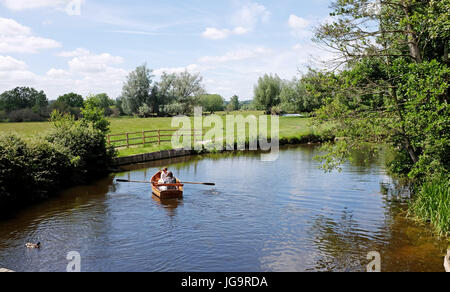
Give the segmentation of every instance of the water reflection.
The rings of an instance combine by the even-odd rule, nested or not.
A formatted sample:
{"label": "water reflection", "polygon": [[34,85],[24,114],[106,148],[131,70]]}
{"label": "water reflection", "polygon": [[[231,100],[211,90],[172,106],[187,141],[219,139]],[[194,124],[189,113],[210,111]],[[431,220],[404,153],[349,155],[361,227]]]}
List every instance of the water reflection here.
{"label": "water reflection", "polygon": [[[319,169],[319,163],[311,158],[321,150],[312,146],[283,148],[277,161],[271,163],[261,162],[259,153],[230,153],[180,158],[131,166],[122,172],[91,185],[68,190],[59,197],[22,211],[13,218],[0,222],[0,266],[19,271],[66,271],[66,253],[73,250],[82,253],[83,271],[211,271],[215,272],[282,271],[364,271],[367,264],[367,253],[373,251],[382,253],[382,271],[442,271],[443,254],[449,242],[435,238],[428,226],[419,225],[405,216],[408,195],[407,188],[389,178],[382,167],[384,158],[365,160],[362,156],[345,165],[342,173],[325,173]],[[152,196],[150,184],[116,183],[115,179],[148,180],[163,166],[169,167],[181,180],[217,182],[215,187],[187,185],[183,199],[164,201]],[[26,250],[23,245],[29,241],[41,241],[44,247],[38,251]]]}
{"label": "water reflection", "polygon": [[171,217],[177,216],[176,215],[176,210],[180,205],[181,207],[183,203],[182,199],[161,199],[158,197],[154,195],[152,195],[152,198],[159,206],[167,211],[167,215]]}

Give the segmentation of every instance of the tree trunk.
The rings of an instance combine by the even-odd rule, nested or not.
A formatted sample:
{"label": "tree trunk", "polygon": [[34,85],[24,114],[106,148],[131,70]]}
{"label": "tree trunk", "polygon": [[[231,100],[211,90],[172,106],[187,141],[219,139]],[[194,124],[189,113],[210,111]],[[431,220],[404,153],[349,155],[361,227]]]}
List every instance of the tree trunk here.
{"label": "tree trunk", "polygon": [[416,33],[415,33],[411,24],[410,23],[410,17],[409,15],[410,7],[408,2],[407,4],[405,0],[402,0],[402,4],[403,10],[404,11],[407,23],[407,31],[408,45],[410,50],[410,54],[413,59],[418,63],[422,63],[422,57],[419,46]]}

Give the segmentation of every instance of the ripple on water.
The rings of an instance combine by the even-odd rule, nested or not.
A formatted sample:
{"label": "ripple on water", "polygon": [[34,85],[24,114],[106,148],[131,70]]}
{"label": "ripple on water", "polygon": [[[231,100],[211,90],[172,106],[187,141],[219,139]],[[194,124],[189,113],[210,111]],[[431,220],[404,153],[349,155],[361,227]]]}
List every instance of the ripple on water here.
{"label": "ripple on water", "polygon": [[[442,270],[441,254],[447,243],[435,239],[429,230],[399,216],[394,210],[402,209],[402,201],[388,199],[392,195],[385,188],[392,185],[379,165],[345,165],[342,173],[323,173],[312,158],[318,152],[310,147],[295,147],[281,151],[279,160],[271,163],[262,163],[259,156],[252,153],[239,156],[208,155],[204,157],[182,158],[171,161],[151,163],[116,176],[120,178],[146,180],[162,166],[167,164],[182,180],[217,182],[215,187],[190,185],[185,187],[185,197],[181,200],[162,201],[152,196],[148,185],[125,183],[115,184],[110,177],[95,184],[69,190],[59,197],[23,211],[14,218],[0,223],[0,265],[19,271],[65,271],[67,251],[78,251],[82,256],[82,271],[243,271],[364,271],[368,251],[382,252],[384,269],[393,271],[424,270]],[[42,241],[43,247],[39,250],[28,250],[23,246],[27,241]]]}

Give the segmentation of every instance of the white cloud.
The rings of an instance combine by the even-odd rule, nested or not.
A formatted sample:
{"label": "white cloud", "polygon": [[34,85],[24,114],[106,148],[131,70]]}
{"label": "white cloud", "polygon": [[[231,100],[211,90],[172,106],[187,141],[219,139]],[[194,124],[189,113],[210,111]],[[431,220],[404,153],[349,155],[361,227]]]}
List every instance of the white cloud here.
{"label": "white cloud", "polygon": [[15,59],[9,56],[0,56],[0,72],[6,72],[17,71],[26,70],[27,68],[27,64],[26,66],[25,62]]}
{"label": "white cloud", "polygon": [[68,5],[73,1],[71,0],[0,0],[0,2],[10,10],[19,11],[23,10],[40,8],[45,7],[64,7]]}
{"label": "white cloud", "polygon": [[229,37],[231,35],[243,35],[249,32],[250,30],[243,27],[237,27],[233,30],[226,29],[208,28],[202,34],[204,38],[215,40],[225,39]]}
{"label": "white cloud", "polygon": [[123,63],[124,59],[121,57],[117,57],[107,53],[105,53],[98,55],[87,55],[76,57],[69,61],[69,66],[71,71],[82,73],[97,73],[106,71],[110,65],[115,65]]}
{"label": "white cloud", "polygon": [[3,36],[27,35],[31,35],[31,29],[16,22],[15,20],[11,19],[4,18],[0,18],[0,35]]}
{"label": "white cloud", "polygon": [[42,76],[29,71],[26,63],[8,56],[0,56],[0,92],[6,91],[18,86],[30,86],[45,91],[49,99],[55,99],[59,96],[68,92],[76,92],[85,96],[92,93],[107,92],[113,99],[120,95],[123,83],[129,71],[122,68],[116,68],[115,65],[123,63],[123,58],[106,53],[96,55],[89,53],[88,55],[76,57],[68,61],[68,69],[62,69],[52,68]]}
{"label": "white cloud", "polygon": [[235,61],[240,61],[257,57],[271,52],[271,50],[261,47],[257,47],[259,48],[249,49],[242,49],[234,51],[231,51],[221,56],[206,56],[199,59],[200,62],[207,63],[221,63]]}
{"label": "white cloud", "polygon": [[67,57],[71,58],[74,57],[85,56],[90,54],[90,51],[83,48],[77,48],[76,50],[70,51],[65,51],[58,54],[58,56],[63,57]]}
{"label": "white cloud", "polygon": [[52,68],[46,73],[46,77],[47,76],[51,78],[58,79],[66,78],[70,76],[70,73],[67,71],[60,69],[56,69]]}
{"label": "white cloud", "polygon": [[301,38],[311,38],[312,36],[312,30],[310,29],[311,23],[312,22],[306,19],[292,14],[289,18],[288,23],[291,29],[291,34],[296,37]]}
{"label": "white cloud", "polygon": [[61,44],[51,39],[36,37],[32,35],[31,29],[16,22],[15,20],[3,18],[0,18],[0,53],[36,53],[40,50],[47,49],[51,49],[61,47]]}
{"label": "white cloud", "polygon": [[259,22],[267,22],[270,18],[271,14],[266,7],[257,3],[249,3],[238,10],[232,18],[232,22],[237,26],[246,27],[244,28],[253,29]]}
{"label": "white cloud", "polygon": [[225,39],[233,35],[244,35],[254,30],[257,24],[263,22],[267,22],[269,19],[271,14],[266,7],[257,3],[249,3],[238,10],[232,17],[232,24],[234,25],[234,29],[222,29],[211,27],[207,28],[202,34],[204,38],[215,40],[220,40]]}
{"label": "white cloud", "polygon": [[289,26],[294,29],[304,29],[308,27],[310,23],[310,21],[292,14],[289,18]]}
{"label": "white cloud", "polygon": [[164,73],[172,74],[173,73],[181,73],[187,71],[192,73],[196,73],[200,72],[201,68],[199,65],[195,64],[192,64],[185,67],[164,68],[160,68],[156,70],[153,71],[154,74],[158,76],[162,75]]}

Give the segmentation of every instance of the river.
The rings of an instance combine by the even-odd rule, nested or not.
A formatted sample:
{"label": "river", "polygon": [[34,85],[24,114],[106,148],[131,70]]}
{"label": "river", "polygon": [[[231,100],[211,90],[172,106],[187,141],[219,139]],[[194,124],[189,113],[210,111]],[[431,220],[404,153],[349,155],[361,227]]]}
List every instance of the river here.
{"label": "river", "polygon": [[[382,271],[443,271],[443,261],[448,242],[435,237],[428,226],[423,226],[406,217],[408,192],[401,188],[385,173],[383,157],[370,161],[357,156],[352,162],[344,164],[341,172],[325,173],[313,158],[320,151],[316,146],[284,147],[275,162],[262,162],[257,152],[216,154],[182,158],[132,166],[126,172],[113,175],[88,186],[75,187],[64,192],[58,197],[21,211],[12,218],[0,221],[0,267],[21,271],[65,271],[69,262],[66,258],[69,252],[75,251],[81,254],[81,271],[170,271],[227,272],[292,271],[365,271],[368,264],[367,254],[374,251],[380,253]],[[115,183],[115,179],[148,180],[162,166],[167,166],[184,181],[215,182],[215,187],[186,185],[184,199],[162,202],[152,196],[149,184]],[[42,248],[38,250],[25,249],[25,242],[42,242]]]}

